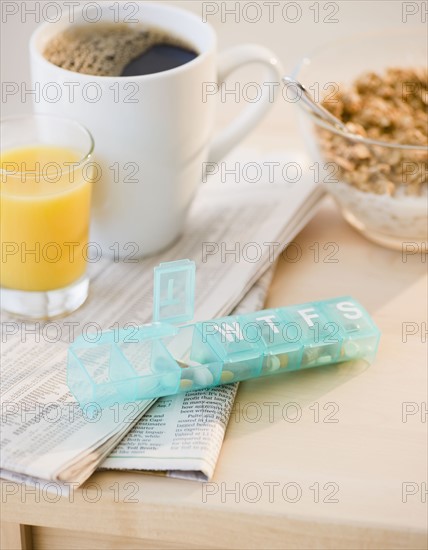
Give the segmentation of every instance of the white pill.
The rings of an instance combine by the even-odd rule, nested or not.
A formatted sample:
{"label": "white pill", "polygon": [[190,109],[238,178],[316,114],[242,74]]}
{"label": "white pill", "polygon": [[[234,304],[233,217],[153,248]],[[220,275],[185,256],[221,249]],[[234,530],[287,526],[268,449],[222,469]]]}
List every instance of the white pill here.
{"label": "white pill", "polygon": [[332,362],[332,358],[331,355],[324,355],[326,356],[322,356],[317,359],[317,363],[320,364],[328,364]]}
{"label": "white pill", "polygon": [[191,377],[195,384],[195,385],[203,387],[211,385],[214,381],[214,377],[209,369],[205,367],[200,366],[193,369],[192,368]]}
{"label": "white pill", "polygon": [[303,365],[304,364],[308,364],[313,362],[318,358],[319,352],[317,348],[307,348],[304,352],[302,360]]}
{"label": "white pill", "polygon": [[277,356],[273,355],[272,356],[268,356],[266,359],[265,368],[265,372],[274,372],[278,370],[281,366],[281,361]]}
{"label": "white pill", "polygon": [[344,355],[349,356],[355,356],[358,354],[359,348],[358,344],[353,341],[349,341],[344,343],[342,347],[343,353]]}

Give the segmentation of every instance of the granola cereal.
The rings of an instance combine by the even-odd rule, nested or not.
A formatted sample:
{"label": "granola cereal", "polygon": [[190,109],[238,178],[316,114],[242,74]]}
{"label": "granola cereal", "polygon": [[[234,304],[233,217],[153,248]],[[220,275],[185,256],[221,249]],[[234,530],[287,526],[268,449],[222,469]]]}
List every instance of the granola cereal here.
{"label": "granola cereal", "polygon": [[[396,196],[394,195],[420,196],[426,194],[428,175],[428,71],[424,68],[387,68],[383,74],[371,72],[364,73],[349,87],[341,87],[335,96],[323,101],[323,106],[343,122],[351,132],[367,139],[398,145],[391,147],[360,142],[321,128],[317,129],[322,154],[326,160],[337,164],[340,179],[358,190],[379,195]],[[420,146],[419,149],[400,148],[400,145]]]}

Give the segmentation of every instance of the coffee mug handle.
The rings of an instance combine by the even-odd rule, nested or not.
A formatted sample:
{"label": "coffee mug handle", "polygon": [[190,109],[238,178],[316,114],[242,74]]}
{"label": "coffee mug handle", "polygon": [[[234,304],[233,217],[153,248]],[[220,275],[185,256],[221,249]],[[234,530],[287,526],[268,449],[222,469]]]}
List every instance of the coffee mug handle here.
{"label": "coffee mug handle", "polygon": [[229,126],[223,130],[213,139],[209,155],[209,162],[218,162],[246,136],[260,121],[272,105],[278,94],[283,72],[280,63],[274,54],[267,48],[253,44],[244,44],[229,49],[219,55],[218,66],[218,81],[220,86],[232,72],[240,67],[252,63],[264,64],[267,70],[261,83],[261,92],[259,100],[248,105]]}

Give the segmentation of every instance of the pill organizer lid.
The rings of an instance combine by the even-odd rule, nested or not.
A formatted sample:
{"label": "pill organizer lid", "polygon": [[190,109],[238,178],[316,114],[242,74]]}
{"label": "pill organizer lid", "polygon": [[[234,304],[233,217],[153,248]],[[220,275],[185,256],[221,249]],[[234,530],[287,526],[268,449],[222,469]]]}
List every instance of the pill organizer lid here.
{"label": "pill organizer lid", "polygon": [[186,259],[178,261],[165,262],[154,268],[153,319],[152,323],[142,325],[137,329],[133,326],[115,331],[104,331],[93,339],[79,335],[70,346],[71,349],[82,348],[93,348],[101,345],[122,342],[126,343],[166,338],[177,334],[178,329],[177,325],[191,321],[194,316],[195,275],[196,267],[193,261]]}
{"label": "pill organizer lid", "polygon": [[154,286],[153,319],[154,322],[166,323],[175,325],[185,323],[191,321],[194,315],[195,273],[195,263],[187,259],[177,261],[160,263],[154,270]]}

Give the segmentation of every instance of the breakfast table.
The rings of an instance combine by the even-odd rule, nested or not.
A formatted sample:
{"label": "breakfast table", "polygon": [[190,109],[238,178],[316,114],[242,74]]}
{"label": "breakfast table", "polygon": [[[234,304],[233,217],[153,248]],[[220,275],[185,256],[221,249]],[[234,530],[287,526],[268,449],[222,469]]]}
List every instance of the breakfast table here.
{"label": "breakfast table", "polygon": [[71,496],[58,497],[2,482],[2,549],[35,549],[156,548],[244,548],[421,549],[427,547],[427,420],[426,317],[427,289],[426,254],[416,246],[408,246],[404,252],[388,250],[366,240],[343,220],[331,198],[326,197],[312,221],[292,243],[299,254],[282,254],[278,261],[266,304],[267,308],[351,294],[369,311],[382,333],[377,359],[371,366],[356,362],[241,382],[213,480],[207,484],[133,472],[97,472]]}

